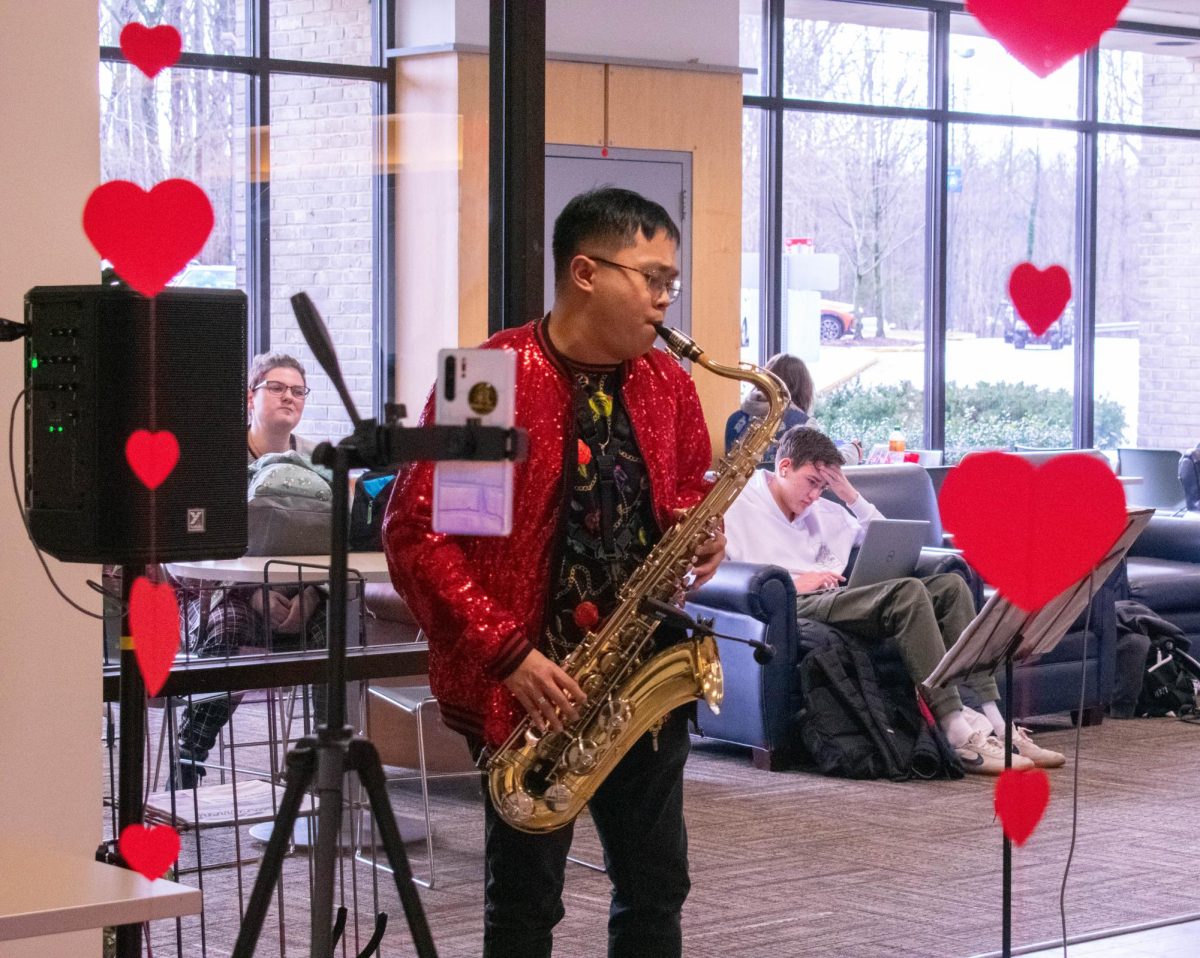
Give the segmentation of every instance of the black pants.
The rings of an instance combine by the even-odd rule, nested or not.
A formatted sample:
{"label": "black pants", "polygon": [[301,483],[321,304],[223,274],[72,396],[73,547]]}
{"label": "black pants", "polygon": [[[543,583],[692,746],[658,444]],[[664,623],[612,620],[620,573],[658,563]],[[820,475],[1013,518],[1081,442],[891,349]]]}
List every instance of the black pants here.
{"label": "black pants", "polygon": [[[678,958],[682,953],[680,913],[689,890],[686,831],[683,816],[683,770],[690,747],[687,723],[688,707],[673,711],[657,736],[657,751],[650,734],[641,737],[594,794],[589,807],[604,850],[604,861],[613,886],[608,929],[609,958]],[[484,958],[550,958],[554,927],[564,916],[562,896],[567,855],[571,844],[573,824],[547,834],[530,835],[507,826],[485,796],[486,862]]]}

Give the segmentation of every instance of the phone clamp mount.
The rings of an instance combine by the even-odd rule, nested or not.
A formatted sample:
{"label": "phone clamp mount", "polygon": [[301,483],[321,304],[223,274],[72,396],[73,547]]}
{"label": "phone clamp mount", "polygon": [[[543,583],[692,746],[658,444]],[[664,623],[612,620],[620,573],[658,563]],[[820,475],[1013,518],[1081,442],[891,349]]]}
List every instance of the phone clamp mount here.
{"label": "phone clamp mount", "polygon": [[355,771],[366,791],[419,958],[436,958],[436,952],[385,786],[379,754],[369,740],[355,734],[346,722],[346,623],[349,468],[382,468],[392,464],[422,460],[520,461],[527,455],[527,434],[522,430],[477,425],[404,428],[391,420],[403,414],[398,406],[388,406],[388,424],[361,419],[347,390],[327,328],[306,293],[298,293],[291,300],[299,326],[316,359],[335,386],[355,426],[352,434],[336,444],[322,443],[314,450],[313,461],[333,470],[328,627],[328,703],[326,719],[315,735],[301,739],[287,755],[287,783],[233,952],[234,958],[249,958],[253,955],[305,792],[315,785],[318,803],[311,919],[311,955],[315,958],[330,958],[334,945],[333,902],[338,839],[342,824],[344,775]]}

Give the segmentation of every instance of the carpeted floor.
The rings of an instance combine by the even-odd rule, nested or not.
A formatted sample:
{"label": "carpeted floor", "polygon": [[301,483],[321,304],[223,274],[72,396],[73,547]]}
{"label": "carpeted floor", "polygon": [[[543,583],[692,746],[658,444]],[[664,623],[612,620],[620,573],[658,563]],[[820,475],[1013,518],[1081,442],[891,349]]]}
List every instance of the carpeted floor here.
{"label": "carpeted floor", "polygon": [[[746,751],[697,741],[686,773],[693,890],[684,914],[686,956],[814,956],[826,958],[960,958],[1000,949],[1002,841],[992,814],[992,779],[931,783],[848,782],[797,772],[771,774],[753,769]],[[1168,719],[1141,719],[1083,729],[1077,845],[1067,893],[1068,935],[1200,912],[1195,866],[1200,850],[1200,727]],[[421,893],[440,958],[465,958],[481,954],[481,815],[473,781],[458,779],[433,785],[438,888]],[[1058,893],[1070,841],[1072,765],[1051,772],[1051,806],[1029,843],[1014,852],[1014,945],[1043,942],[1060,936]],[[202,943],[199,922],[160,922],[153,929],[154,955],[228,955],[238,926],[238,877],[247,898],[257,867],[209,869],[204,878],[206,906]],[[606,876],[570,864],[565,895],[567,916],[558,929],[556,954],[569,958],[603,957],[608,889]],[[287,954],[307,954],[310,871],[305,855],[290,857],[285,871],[283,922],[273,908],[257,954],[279,955],[282,927]],[[348,934],[351,955],[371,934],[372,871],[343,857],[343,896],[359,903]],[[381,907],[391,915],[383,955],[413,954],[394,889],[381,884]],[[208,862],[229,851],[231,828],[203,832]],[[579,829],[574,853],[593,861],[602,857],[589,823]],[[1041,733],[1039,742],[1072,753],[1075,731],[1061,727]],[[409,784],[396,786],[395,807],[402,812],[419,812],[419,791]],[[424,845],[407,846],[417,872],[424,871]],[[183,863],[195,860],[193,839],[185,837]],[[262,848],[248,839],[243,852]]]}

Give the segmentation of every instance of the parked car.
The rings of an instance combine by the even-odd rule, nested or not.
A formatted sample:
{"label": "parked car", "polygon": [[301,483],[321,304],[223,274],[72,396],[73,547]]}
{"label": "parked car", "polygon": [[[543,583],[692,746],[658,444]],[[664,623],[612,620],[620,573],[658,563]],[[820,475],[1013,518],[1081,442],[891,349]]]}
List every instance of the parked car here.
{"label": "parked car", "polygon": [[1075,321],[1073,303],[1068,304],[1062,316],[1057,320],[1041,335],[1035,335],[1026,323],[1018,317],[1012,304],[1006,302],[1002,308],[1004,319],[1003,337],[1005,342],[1010,342],[1018,349],[1023,349],[1028,345],[1048,345],[1053,351],[1073,342]]}
{"label": "parked car", "polygon": [[830,342],[835,341],[854,331],[857,319],[852,310],[851,304],[828,301],[822,300],[821,305],[820,336],[821,342]]}

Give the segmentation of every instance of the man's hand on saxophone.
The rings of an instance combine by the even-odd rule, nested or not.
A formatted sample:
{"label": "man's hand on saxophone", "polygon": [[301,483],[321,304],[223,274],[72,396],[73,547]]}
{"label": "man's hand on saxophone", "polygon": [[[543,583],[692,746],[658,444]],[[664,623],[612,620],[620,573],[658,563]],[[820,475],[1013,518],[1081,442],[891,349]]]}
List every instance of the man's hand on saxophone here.
{"label": "man's hand on saxophone", "polygon": [[572,677],[537,649],[531,651],[517,668],[503,682],[527,711],[533,724],[542,732],[549,728],[555,731],[563,730],[563,717],[572,721],[578,718],[578,708],[586,701],[586,696]]}
{"label": "man's hand on saxophone", "polygon": [[[693,592],[712,578],[725,555],[726,540],[722,522],[696,550],[691,569],[691,581],[686,583],[686,593]],[[677,508],[676,514],[681,520],[686,514],[687,510]]]}

